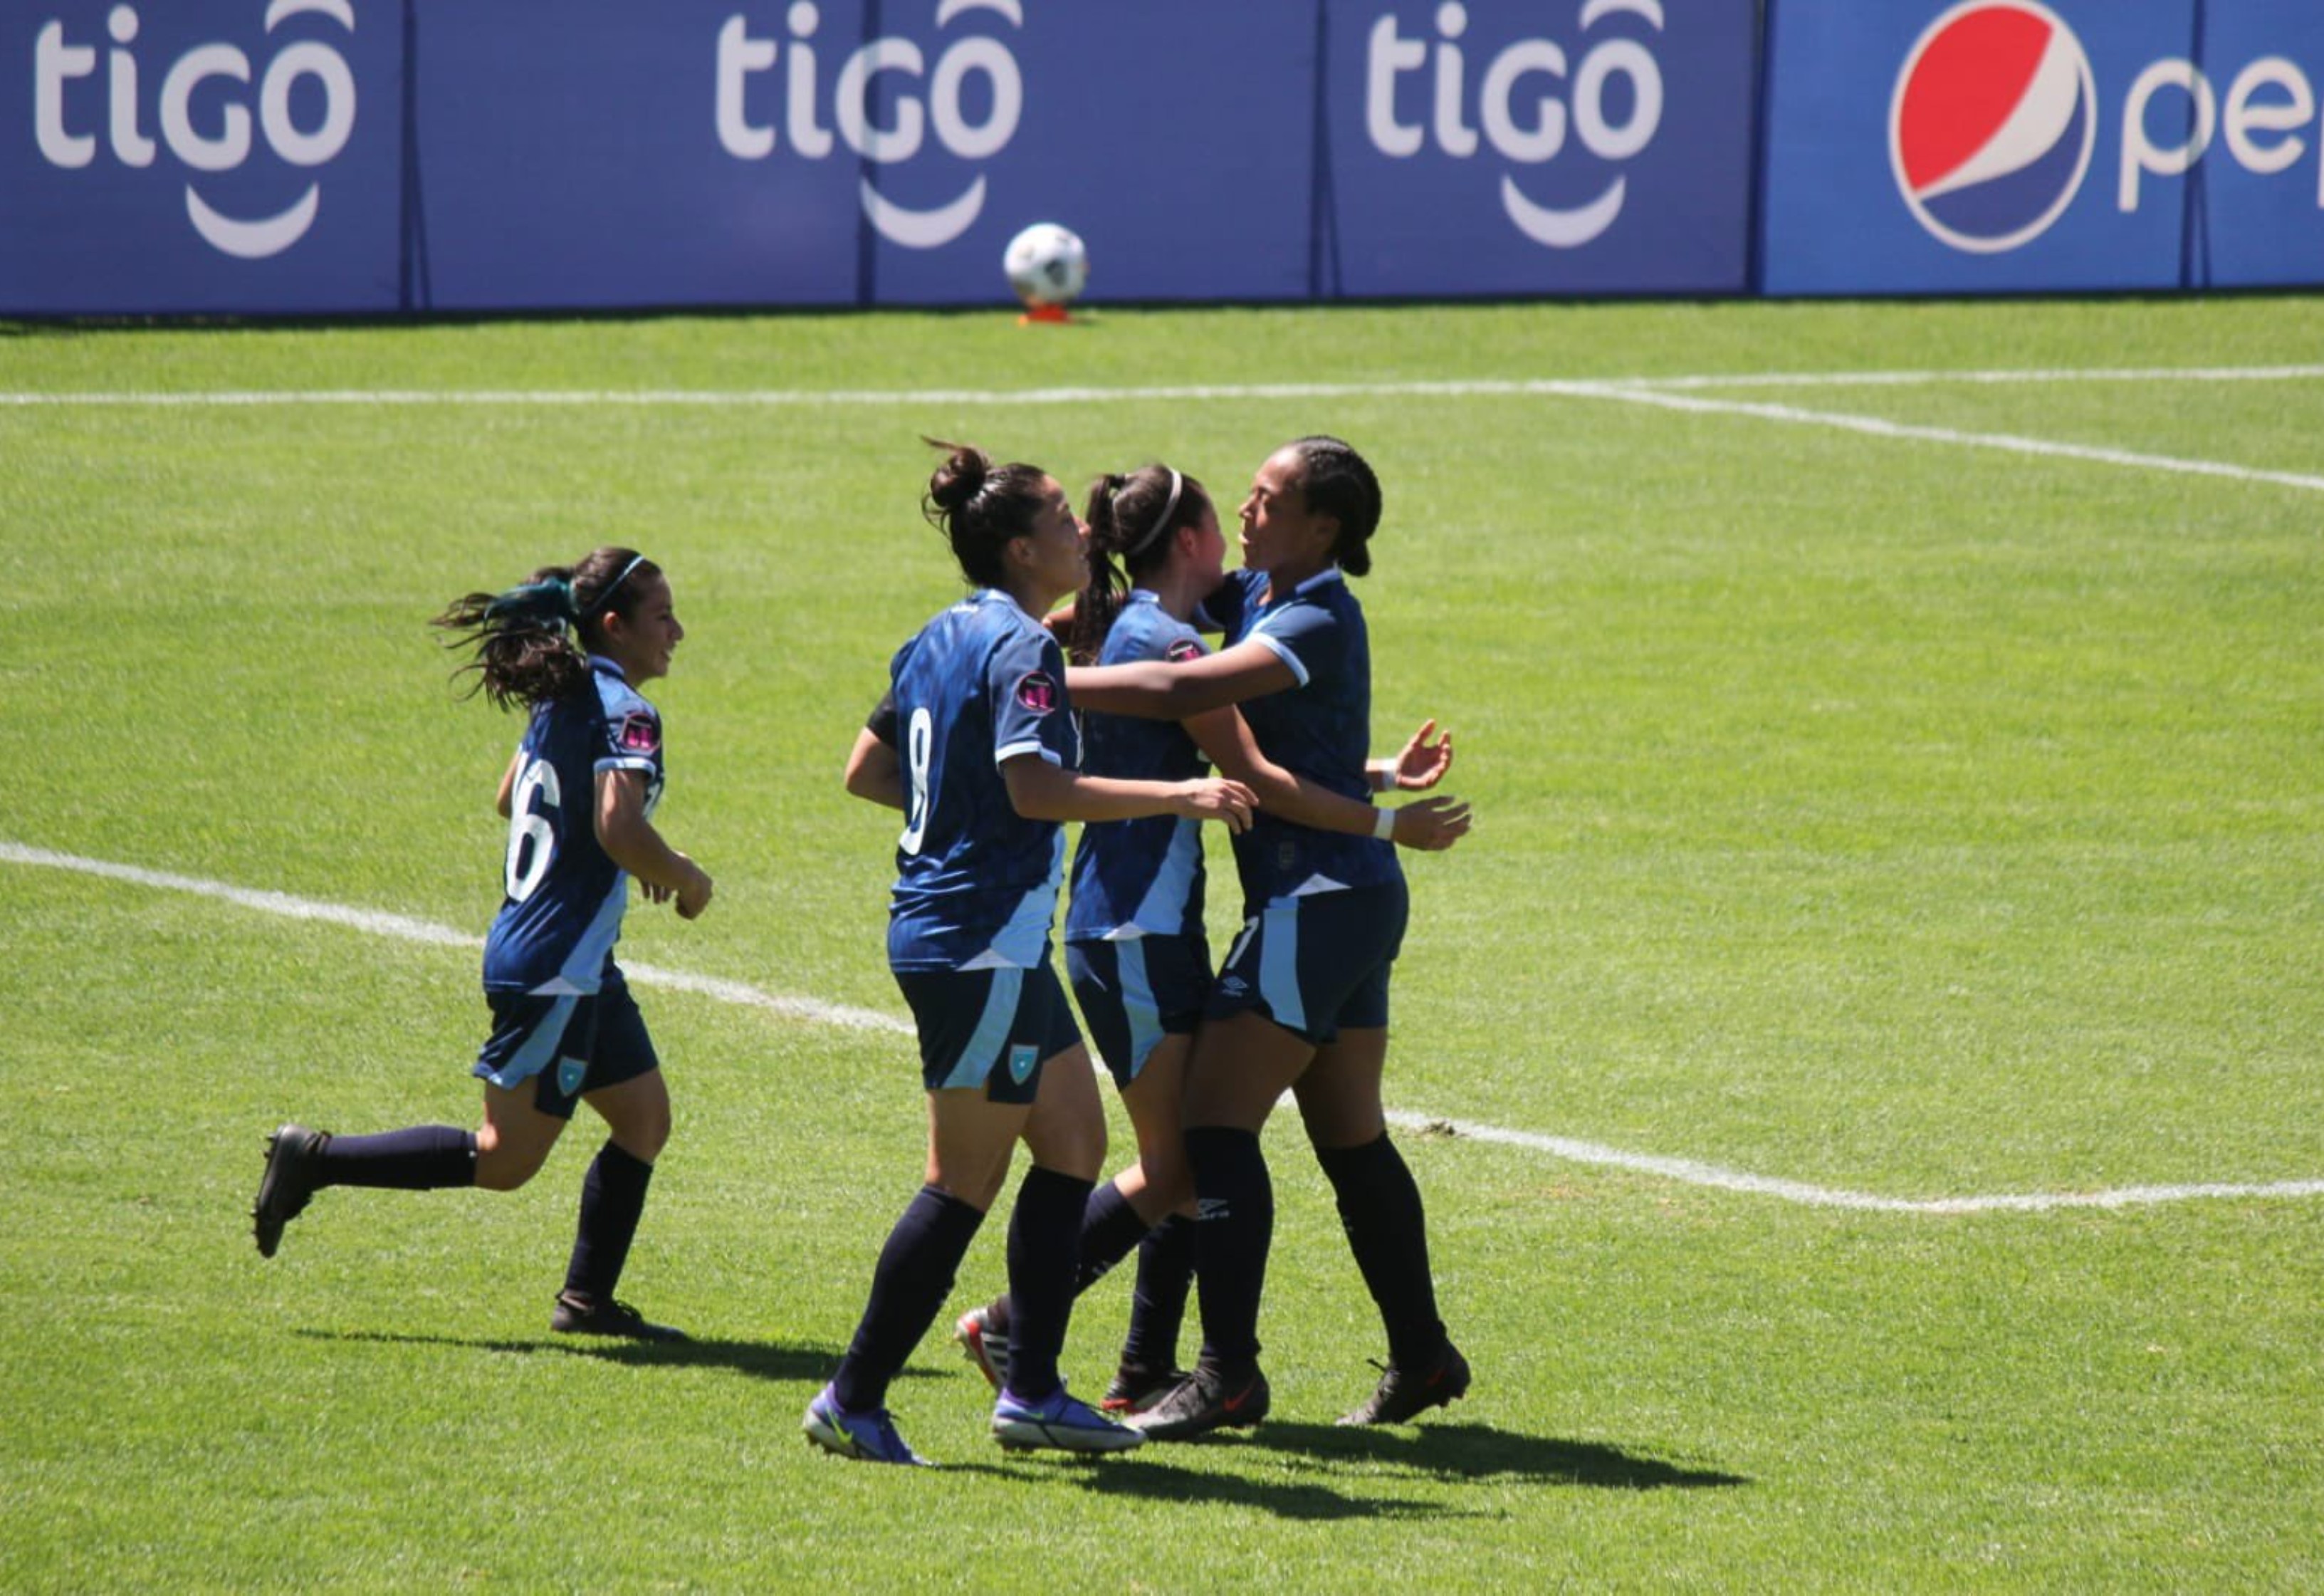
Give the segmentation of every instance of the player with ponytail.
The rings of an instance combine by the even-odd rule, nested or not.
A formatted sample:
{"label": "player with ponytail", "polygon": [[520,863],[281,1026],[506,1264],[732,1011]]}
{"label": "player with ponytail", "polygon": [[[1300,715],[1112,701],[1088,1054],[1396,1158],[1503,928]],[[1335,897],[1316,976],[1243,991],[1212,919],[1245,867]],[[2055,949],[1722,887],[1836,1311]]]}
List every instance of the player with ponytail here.
{"label": "player with ponytail", "polygon": [[584,1181],[577,1232],[550,1321],[554,1331],[650,1340],[684,1339],[675,1329],[650,1323],[613,1295],[641,1218],[654,1163],[669,1135],[669,1102],[654,1046],[613,956],[630,881],[688,920],[701,914],[713,896],[711,877],[664,842],[651,820],[665,781],[661,718],[638,689],[667,673],[683,632],[661,567],[632,549],[602,548],[572,567],[548,567],[505,592],[467,594],[436,619],[473,658],[460,669],[497,707],[526,709],[529,724],[500,783],[495,807],[511,822],[503,872],[503,899],[486,942],[483,981],[494,1027],[470,1074],[484,1081],[481,1129],[427,1126],[350,1137],[285,1123],[272,1137],[253,1217],[259,1252],[274,1257],[284,1229],[318,1191],[335,1186],[516,1189],[540,1169],[578,1102],[587,1102],[610,1130]]}
{"label": "player with ponytail", "polygon": [[[1102,1407],[1117,1413],[1140,1414],[1180,1380],[1176,1351],[1193,1267],[1193,1187],[1179,1118],[1186,1062],[1213,980],[1204,922],[1205,874],[1199,833],[1190,823],[1157,817],[1085,825],[1074,855],[1065,931],[1067,972],[1090,1036],[1120,1091],[1138,1140],[1138,1160],[1093,1191],[1084,1213],[1076,1288],[1085,1289],[1135,1248],[1139,1258],[1130,1330]],[[1201,481],[1162,464],[1099,477],[1086,497],[1091,574],[1066,623],[1074,659],[1108,665],[1202,659],[1203,601],[1222,588],[1224,544],[1213,503]],[[1386,823],[1401,846],[1448,848],[1469,828],[1469,810],[1453,798],[1429,798],[1388,810],[1298,775],[1261,753],[1238,711],[1225,706],[1179,723],[1085,713],[1085,769],[1110,776],[1181,780],[1215,769],[1251,788],[1270,821],[1291,820],[1345,836],[1373,838]],[[962,1316],[954,1337],[996,1385],[1007,1379],[1015,1306],[1006,1295]],[[1411,788],[1434,786],[1449,764],[1449,743],[1426,745],[1426,726],[1407,751]]]}
{"label": "player with ponytail", "polygon": [[1086,579],[1084,530],[1056,481],[1035,466],[998,463],[975,447],[936,443],[943,455],[922,503],[973,591],[930,620],[890,660],[890,688],[850,752],[845,784],[852,794],[904,812],[887,941],[890,969],[915,1019],[929,1135],[925,1181],[892,1229],[874,1267],[868,1302],[833,1379],[809,1404],[802,1426],[813,1443],[847,1457],[904,1465],[922,1461],[900,1437],[885,1403],[889,1386],[940,1312],[968,1247],[1000,1194],[1019,1140],[1032,1158],[1010,1210],[1007,1251],[1017,1351],[992,1411],[991,1432],[1004,1446],[1118,1452],[1141,1439],[1068,1393],[1057,1365],[1071,1313],[1083,1217],[1105,1158],[1104,1112],[1048,946],[1064,863],[1063,824],[1161,817],[1248,825],[1253,798],[1240,784],[1214,779],[1133,780],[1083,773],[1080,733],[1065,689],[1065,658],[1041,620]]}

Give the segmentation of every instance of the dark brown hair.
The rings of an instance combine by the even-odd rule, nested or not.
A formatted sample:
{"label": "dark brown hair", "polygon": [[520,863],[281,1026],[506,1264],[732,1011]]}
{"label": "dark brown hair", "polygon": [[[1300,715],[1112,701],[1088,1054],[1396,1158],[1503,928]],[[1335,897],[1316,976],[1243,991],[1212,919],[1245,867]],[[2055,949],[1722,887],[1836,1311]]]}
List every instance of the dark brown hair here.
{"label": "dark brown hair", "polygon": [[1032,533],[1038,515],[1052,503],[1041,485],[1048,475],[1038,466],[1020,463],[1001,465],[973,446],[924,438],[923,442],[947,454],[944,464],[932,475],[922,504],[925,518],[945,535],[964,577],[976,586],[1001,587],[1006,576],[1003,551],[1010,540]]}
{"label": "dark brown hair", "polygon": [[1136,579],[1167,563],[1178,528],[1200,525],[1213,504],[1203,484],[1193,476],[1176,475],[1176,502],[1173,503],[1174,471],[1165,466],[1152,463],[1129,474],[1110,474],[1095,480],[1089,490],[1084,517],[1088,526],[1089,579],[1074,605],[1069,655],[1079,663],[1093,663]]}
{"label": "dark brown hair", "polygon": [[1371,567],[1368,543],[1376,531],[1382,513],[1382,494],[1372,468],[1353,447],[1339,438],[1326,436],[1309,436],[1285,446],[1299,455],[1301,465],[1299,486],[1308,511],[1333,516],[1340,524],[1332,556],[1348,576],[1366,576]]}
{"label": "dark brown hair", "polygon": [[476,674],[466,697],[481,690],[497,707],[532,706],[580,691],[589,682],[588,653],[603,647],[604,616],[609,612],[629,622],[650,579],[660,575],[660,567],[631,548],[600,547],[574,565],[543,567],[520,586],[497,594],[472,591],[446,608],[431,623],[452,633],[445,646],[469,650],[475,657],[453,675]]}

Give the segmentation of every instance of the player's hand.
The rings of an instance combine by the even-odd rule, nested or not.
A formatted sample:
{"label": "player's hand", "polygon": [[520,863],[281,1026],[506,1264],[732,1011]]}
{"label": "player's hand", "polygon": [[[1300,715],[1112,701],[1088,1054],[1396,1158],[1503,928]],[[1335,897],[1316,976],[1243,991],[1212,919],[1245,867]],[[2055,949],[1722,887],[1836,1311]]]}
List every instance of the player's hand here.
{"label": "player's hand", "polygon": [[1394,788],[1406,790],[1421,790],[1435,786],[1451,769],[1453,754],[1452,737],[1449,730],[1433,743],[1428,740],[1437,725],[1433,717],[1424,723],[1388,766]]}
{"label": "player's hand", "polygon": [[1472,813],[1469,805],[1448,795],[1422,799],[1397,807],[1392,839],[1397,845],[1418,851],[1441,851],[1451,847],[1471,828]]}
{"label": "player's hand", "polygon": [[675,894],[671,889],[638,878],[638,884],[642,894],[650,903],[658,905],[669,901]]}
{"label": "player's hand", "polygon": [[1250,788],[1233,780],[1213,778],[1187,781],[1180,785],[1175,809],[1181,815],[1198,819],[1215,819],[1228,826],[1231,832],[1239,834],[1248,829],[1258,799]]}
{"label": "player's hand", "polygon": [[691,920],[699,917],[708,906],[714,893],[714,886],[711,877],[681,853],[689,873],[688,881],[676,893],[678,913],[681,918]]}

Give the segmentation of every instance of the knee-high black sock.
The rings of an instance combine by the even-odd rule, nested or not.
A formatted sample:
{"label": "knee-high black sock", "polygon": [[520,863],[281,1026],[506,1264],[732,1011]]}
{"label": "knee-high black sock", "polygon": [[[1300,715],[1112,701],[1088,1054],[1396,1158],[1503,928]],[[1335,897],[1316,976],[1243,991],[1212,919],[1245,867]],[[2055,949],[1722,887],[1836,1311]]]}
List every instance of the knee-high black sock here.
{"label": "knee-high black sock", "polygon": [[1148,1232],[1148,1224],[1112,1181],[1098,1184],[1088,1196],[1082,1216],[1078,1259],[1074,1285],[1075,1296],[1084,1292],[1139,1245]]}
{"label": "knee-high black sock", "polygon": [[473,1132],[445,1126],[419,1126],[384,1133],[358,1136],[331,1135],[315,1156],[315,1187],[337,1185],[417,1190],[471,1186],[475,1183],[476,1138]]}
{"label": "knee-high black sock", "polygon": [[1130,1325],[1120,1360],[1124,1368],[1166,1370],[1175,1368],[1185,1308],[1194,1273],[1194,1222],[1185,1216],[1173,1213],[1148,1232],[1140,1243]]}
{"label": "knee-high black sock", "polygon": [[1075,1272],[1084,1213],[1092,1200],[1093,1184],[1035,1164],[1021,1183],[1010,1218],[1007,1252],[1011,1308],[1009,1386],[1011,1395],[1034,1400],[1047,1397],[1059,1384],[1057,1362],[1078,1287]]}
{"label": "knee-high black sock", "polygon": [[1204,1361],[1221,1373],[1236,1377],[1255,1366],[1259,1349],[1257,1324],[1274,1220],[1271,1181],[1257,1132],[1213,1126],[1187,1130],[1185,1143],[1198,1195],[1194,1251],[1201,1284],[1200,1312],[1204,1335]]}
{"label": "knee-high black sock", "polygon": [[983,1219],[982,1212],[932,1185],[922,1186],[890,1233],[876,1266],[867,1307],[832,1384],[840,1405],[852,1412],[883,1407],[886,1388],[929,1327],[952,1287],[959,1265]]}
{"label": "knee-high black sock", "polygon": [[569,1259],[564,1291],[598,1303],[611,1298],[622,1273],[642,1213],[654,1167],[608,1140],[603,1145],[584,1178],[576,1239]]}
{"label": "knee-high black sock", "polygon": [[1353,1149],[1317,1149],[1317,1157],[1335,1191],[1340,1216],[1356,1261],[1384,1321],[1392,1364],[1403,1370],[1426,1370],[1446,1343],[1445,1327],[1437,1314],[1428,1256],[1424,1208],[1418,1189],[1397,1149],[1384,1131],[1376,1140]]}

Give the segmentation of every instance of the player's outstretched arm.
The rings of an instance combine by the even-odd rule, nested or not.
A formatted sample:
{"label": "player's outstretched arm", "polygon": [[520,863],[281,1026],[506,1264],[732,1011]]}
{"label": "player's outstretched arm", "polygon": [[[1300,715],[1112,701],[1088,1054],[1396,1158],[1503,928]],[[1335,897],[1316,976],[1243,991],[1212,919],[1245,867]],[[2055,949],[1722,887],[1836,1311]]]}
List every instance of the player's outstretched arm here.
{"label": "player's outstretched arm", "polygon": [[669,847],[645,815],[646,777],[635,770],[613,770],[598,772],[595,784],[595,826],[600,844],[613,863],[645,885],[650,894],[665,893],[674,898],[681,918],[695,919],[708,906],[714,889],[711,877],[687,856]]}
{"label": "player's outstretched arm", "polygon": [[1236,780],[1213,778],[1177,782],[1157,782],[1088,776],[1052,764],[1034,753],[1004,761],[1001,769],[1013,809],[1024,818],[1047,821],[1101,821],[1138,818],[1166,814],[1203,820],[1219,820],[1237,833],[1247,828],[1257,800],[1249,788]]}
{"label": "player's outstretched arm", "polygon": [[1451,798],[1430,798],[1395,808],[1379,807],[1332,790],[1275,764],[1259,749],[1240,713],[1226,707],[1186,721],[1185,728],[1219,771],[1249,786],[1268,812],[1319,829],[1348,835],[1379,835],[1384,816],[1391,828],[1386,840],[1417,851],[1439,851],[1452,846],[1470,829],[1470,807]]}
{"label": "player's outstretched arm", "polygon": [[1429,739],[1437,724],[1433,717],[1425,721],[1397,754],[1388,759],[1370,761],[1367,767],[1376,790],[1421,790],[1435,786],[1451,769],[1453,755],[1452,733],[1446,731],[1432,743]]}
{"label": "player's outstretched arm", "polygon": [[1247,641],[1218,652],[1184,662],[1148,661],[1104,667],[1070,668],[1066,674],[1067,694],[1075,707],[1143,718],[1184,721],[1194,715],[1299,686],[1300,678],[1290,664],[1265,644]]}

